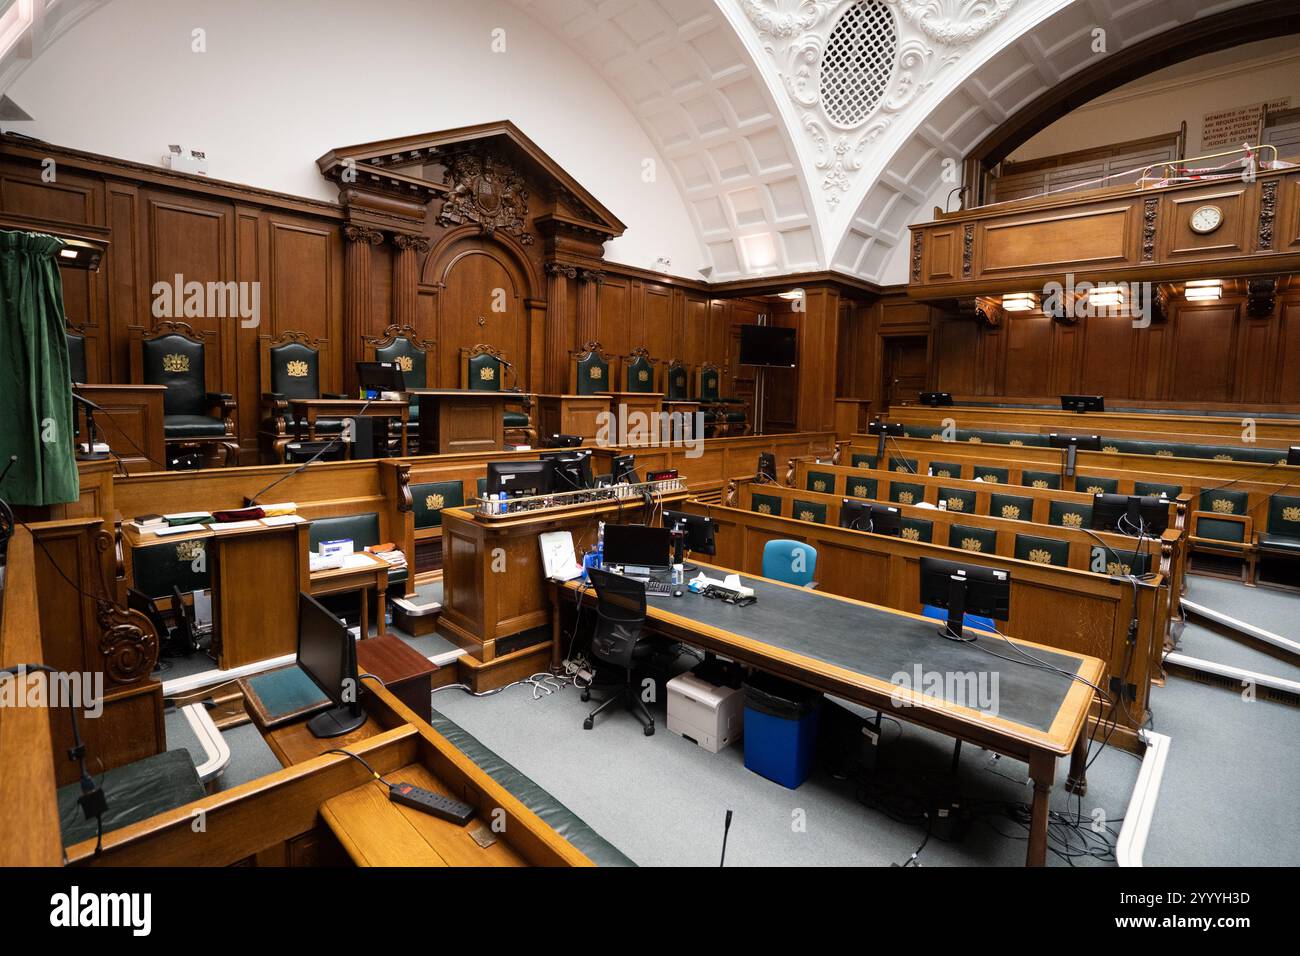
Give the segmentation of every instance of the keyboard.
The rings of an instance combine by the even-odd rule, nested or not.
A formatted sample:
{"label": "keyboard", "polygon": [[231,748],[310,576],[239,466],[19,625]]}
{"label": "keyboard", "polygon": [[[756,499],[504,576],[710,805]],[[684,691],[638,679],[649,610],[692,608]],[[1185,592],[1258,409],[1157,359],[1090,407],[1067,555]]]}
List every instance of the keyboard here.
{"label": "keyboard", "polygon": [[648,580],[645,585],[647,594],[670,594],[674,591],[674,586],[667,582],[652,580]]}

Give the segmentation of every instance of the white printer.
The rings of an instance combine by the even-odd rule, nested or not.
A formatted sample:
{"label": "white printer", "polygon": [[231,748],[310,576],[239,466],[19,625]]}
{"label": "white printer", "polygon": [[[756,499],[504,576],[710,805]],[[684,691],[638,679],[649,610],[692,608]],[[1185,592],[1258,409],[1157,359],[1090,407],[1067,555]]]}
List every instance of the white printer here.
{"label": "white printer", "polygon": [[744,694],[742,689],[715,685],[693,673],[684,673],[667,682],[667,724],[669,731],[690,740],[710,752],[716,753],[741,738],[743,731]]}

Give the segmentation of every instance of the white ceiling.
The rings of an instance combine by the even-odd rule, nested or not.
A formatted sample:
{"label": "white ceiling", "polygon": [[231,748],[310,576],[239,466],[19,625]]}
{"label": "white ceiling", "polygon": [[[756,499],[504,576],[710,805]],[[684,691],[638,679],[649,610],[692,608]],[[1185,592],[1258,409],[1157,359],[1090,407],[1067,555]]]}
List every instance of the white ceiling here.
{"label": "white ceiling", "polygon": [[[598,72],[632,113],[669,167],[717,279],[833,268],[881,283],[904,282],[907,224],[926,219],[955,184],[944,177],[988,133],[1045,91],[1104,57],[1188,21],[1251,2],[1242,0],[867,0],[889,9],[883,20],[895,24],[896,59],[885,95],[862,121],[849,130],[834,125],[820,103],[818,75],[827,37],[855,0],[508,0],[539,22]],[[32,21],[12,38],[0,32],[0,90],[61,32],[104,0],[31,0]],[[1105,38],[1105,53],[1094,50],[1098,30]]]}

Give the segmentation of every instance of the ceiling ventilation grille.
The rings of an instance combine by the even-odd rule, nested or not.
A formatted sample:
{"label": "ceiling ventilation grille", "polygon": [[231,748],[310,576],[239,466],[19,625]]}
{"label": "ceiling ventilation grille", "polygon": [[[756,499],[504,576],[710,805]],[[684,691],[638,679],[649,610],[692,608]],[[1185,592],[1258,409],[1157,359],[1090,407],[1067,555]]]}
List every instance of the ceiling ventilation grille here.
{"label": "ceiling ventilation grille", "polygon": [[864,122],[877,106],[888,88],[894,65],[898,39],[896,22],[892,13],[880,0],[859,0],[844,12],[830,33],[821,61],[820,92],[823,107],[830,121],[841,128],[853,128]]}

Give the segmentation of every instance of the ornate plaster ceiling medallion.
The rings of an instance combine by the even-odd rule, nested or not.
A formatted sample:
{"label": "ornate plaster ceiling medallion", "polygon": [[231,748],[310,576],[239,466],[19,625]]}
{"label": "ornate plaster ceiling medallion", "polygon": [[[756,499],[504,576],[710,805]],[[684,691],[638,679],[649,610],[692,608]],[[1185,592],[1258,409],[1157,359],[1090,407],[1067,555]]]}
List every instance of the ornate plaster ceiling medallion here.
{"label": "ornate plaster ceiling medallion", "polygon": [[741,8],[757,31],[791,101],[803,111],[799,123],[815,147],[814,162],[828,206],[837,208],[842,194],[850,190],[865,147],[886,131],[906,108],[933,84],[938,74],[961,58],[964,49],[1005,19],[1018,0],[738,0]]}

